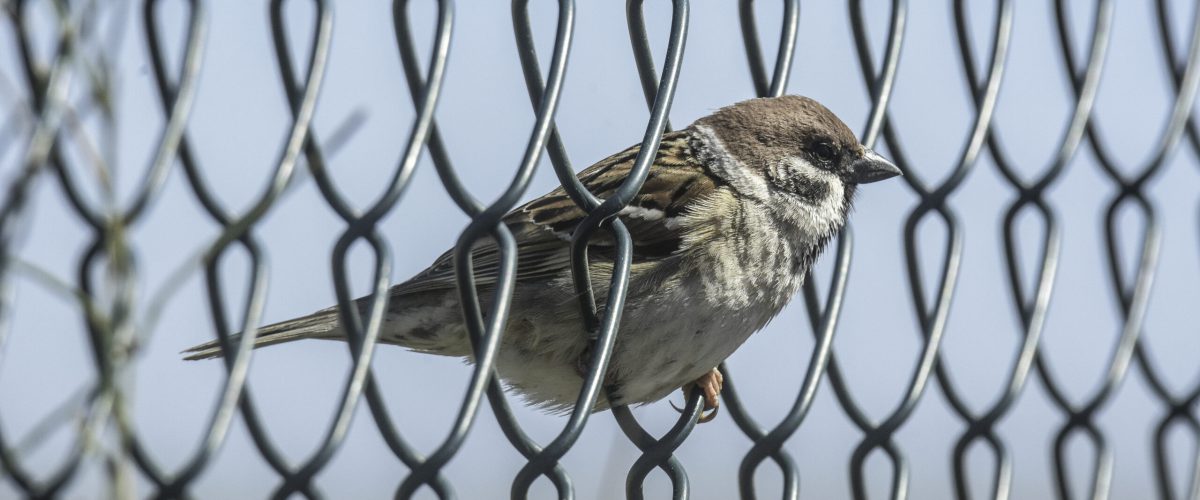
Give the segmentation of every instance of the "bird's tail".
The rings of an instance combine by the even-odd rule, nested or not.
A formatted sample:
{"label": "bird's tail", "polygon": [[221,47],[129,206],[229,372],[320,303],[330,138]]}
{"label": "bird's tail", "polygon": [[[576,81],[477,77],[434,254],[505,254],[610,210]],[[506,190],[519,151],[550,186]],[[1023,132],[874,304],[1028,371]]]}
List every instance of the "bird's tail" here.
{"label": "bird's tail", "polygon": [[[309,315],[265,326],[260,329],[254,343],[254,348],[258,348],[297,340],[314,338],[323,339],[334,339],[343,337],[339,324],[336,306]],[[197,360],[221,357],[223,353],[218,342],[215,340],[194,346],[182,352],[187,360]],[[239,342],[242,334],[235,334],[230,337],[230,342],[235,345]]]}

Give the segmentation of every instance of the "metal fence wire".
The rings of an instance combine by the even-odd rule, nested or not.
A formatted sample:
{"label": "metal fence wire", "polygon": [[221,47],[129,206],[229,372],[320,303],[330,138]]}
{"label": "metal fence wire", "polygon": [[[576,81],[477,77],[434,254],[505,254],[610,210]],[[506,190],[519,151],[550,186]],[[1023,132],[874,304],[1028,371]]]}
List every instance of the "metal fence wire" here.
{"label": "metal fence wire", "polygon": [[[237,418],[242,418],[257,450],[282,481],[272,496],[324,497],[314,480],[344,442],[355,407],[364,403],[389,450],[408,468],[394,495],[406,499],[427,488],[443,499],[456,496],[442,469],[459,451],[486,401],[509,442],[527,460],[511,484],[511,498],[526,498],[536,480],[548,479],[560,498],[574,498],[572,478],[560,461],[581,436],[592,413],[618,330],[634,242],[616,214],[638,193],[665,130],[689,34],[689,1],[673,0],[664,59],[655,61],[641,0],[627,1],[628,35],[650,115],[635,166],[612,197],[600,200],[581,185],[554,124],[577,20],[574,0],[559,0],[549,69],[540,67],[527,0],[513,0],[511,18],[529,99],[536,116],[523,156],[503,194],[486,204],[466,190],[435,118],[456,25],[453,1],[439,0],[430,53],[418,53],[408,0],[393,1],[394,35],[415,113],[401,157],[373,203],[360,210],[341,192],[326,166],[329,154],[354,128],[318,138],[312,122],[328,64],[332,31],[332,1],[308,0],[316,12],[308,41],[291,39],[285,27],[286,0],[269,1],[271,40],[292,117],[273,170],[250,209],[236,213],[215,196],[187,132],[208,36],[205,0],[186,0],[186,33],[180,54],[167,54],[157,0],[140,1],[142,29],[164,122],[134,196],[125,206],[98,206],[81,194],[82,157],[65,153],[72,128],[84,115],[112,120],[104,35],[95,22],[107,1],[2,1],[5,17],[1,49],[21,61],[21,103],[0,124],[0,155],[19,155],[19,168],[5,180],[0,220],[0,327],[13,312],[12,279],[18,273],[38,274],[16,258],[18,232],[37,182],[54,184],[90,232],[90,245],[77,265],[76,282],[70,285],[83,313],[96,372],[80,399],[84,417],[68,459],[53,470],[32,471],[15,438],[0,425],[0,463],[5,481],[30,498],[55,498],[80,477],[81,465],[101,454],[92,443],[107,432],[119,436],[118,459],[129,461],[153,485],[153,498],[188,498]],[[1065,78],[1073,92],[1073,106],[1052,158],[1032,177],[1022,176],[992,124],[1013,28],[1014,0],[997,0],[985,56],[974,48],[964,0],[951,1],[964,82],[974,99],[973,116],[950,174],[936,184],[920,174],[887,113],[905,38],[908,1],[892,0],[885,32],[869,33],[862,0],[846,2],[870,113],[860,142],[887,148],[919,202],[908,214],[903,235],[909,288],[922,343],[900,402],[882,419],[869,418],[846,384],[846,375],[832,347],[851,265],[852,230],[843,231],[830,252],[836,260],[826,289],[810,276],[802,291],[814,341],[800,390],[785,417],[775,423],[757,420],[739,397],[736,374],[725,367],[724,408],[752,443],[736,476],[742,498],[755,498],[756,473],[765,466],[779,468],[784,498],[800,497],[802,471],[784,446],[804,421],[824,380],[862,436],[848,466],[853,497],[867,498],[866,458],[881,451],[891,470],[890,499],[909,496],[910,465],[895,438],[933,382],[964,427],[951,456],[955,496],[968,499],[981,490],[967,479],[967,450],[984,448],[993,465],[986,497],[1011,498],[1014,459],[997,430],[1034,374],[1064,419],[1051,449],[1059,498],[1109,498],[1114,454],[1095,417],[1133,366],[1141,370],[1161,409],[1153,446],[1159,499],[1200,498],[1200,463],[1171,464],[1169,433],[1182,432],[1200,442],[1199,385],[1172,391],[1141,341],[1161,240],[1160,219],[1145,188],[1171,154],[1182,148],[1200,155],[1200,134],[1193,113],[1200,74],[1200,8],[1195,11],[1186,48],[1176,47],[1168,2],[1156,0],[1159,57],[1169,73],[1175,100],[1155,146],[1142,166],[1121,165],[1104,141],[1092,112],[1114,21],[1114,0],[1095,0],[1090,29],[1082,38],[1071,35],[1066,0],[1052,2]],[[290,463],[268,435],[247,381],[251,347],[262,319],[268,269],[255,227],[302,175],[311,175],[323,198],[346,225],[331,257],[340,317],[347,327],[352,364],[333,419],[317,449],[299,463]],[[152,208],[171,169],[181,169],[191,193],[222,232],[199,257],[226,376],[203,440],[180,468],[167,469],[152,457],[130,414],[123,380],[150,328],[134,313],[133,288],[139,268],[126,238]],[[428,154],[447,193],[470,220],[454,247],[457,283],[476,361],[449,434],[427,455],[414,450],[386,407],[371,364],[384,312],[393,256],[378,223],[398,205],[423,154]],[[520,201],[544,153],[571,199],[589,213],[572,237],[573,271],[593,352],[576,405],[553,440],[541,444],[524,433],[493,371],[515,277],[516,244],[500,218]],[[1039,347],[1062,250],[1060,225],[1046,194],[1081,148],[1090,148],[1113,189],[1104,217],[1109,277],[1123,321],[1102,379],[1087,399],[1071,398]],[[1002,389],[982,411],[971,410],[939,354],[960,269],[963,241],[960,219],[948,201],[986,153],[1014,195],[1003,219],[1003,248],[1020,341]],[[625,406],[610,412],[641,455],[628,471],[625,496],[641,499],[646,477],[658,468],[669,478],[674,498],[689,498],[689,475],[673,454],[692,432],[703,405],[699,391],[691,393],[675,427],[657,438],[645,430]],[[800,0],[784,0],[777,53],[763,54],[753,0],[741,0],[739,20],[749,69],[758,96],[785,95],[797,47]],[[606,304],[594,303],[584,248],[597,232],[608,232],[617,243]],[[500,265],[493,301],[478,298],[468,248],[489,237],[499,243]],[[371,249],[374,281],[366,315],[352,306],[346,252],[358,242]],[[250,263],[245,301],[234,305],[224,295],[220,267],[230,253],[245,253]],[[936,280],[928,282],[918,241],[918,226],[928,221],[947,233]],[[1042,229],[1034,273],[1025,274],[1018,219],[1037,219]],[[1144,220],[1134,261],[1122,258],[1118,216],[1128,210]],[[1090,442],[1090,477],[1070,478],[1067,442],[1080,437]],[[35,27],[29,12],[36,6],[53,12],[56,25]],[[293,44],[308,48],[304,60],[293,60]],[[872,54],[870,39],[885,40],[883,53]],[[1190,479],[1181,484],[1171,471],[1190,470]],[[245,330],[239,343],[230,334]]]}

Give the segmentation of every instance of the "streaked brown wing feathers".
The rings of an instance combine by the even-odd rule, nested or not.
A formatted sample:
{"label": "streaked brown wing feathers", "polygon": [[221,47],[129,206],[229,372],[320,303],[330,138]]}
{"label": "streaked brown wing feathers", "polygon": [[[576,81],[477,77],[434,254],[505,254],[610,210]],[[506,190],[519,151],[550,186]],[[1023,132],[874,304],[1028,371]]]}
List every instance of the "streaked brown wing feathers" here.
{"label": "streaked brown wing feathers", "polygon": [[[635,261],[660,259],[668,256],[678,248],[680,240],[676,218],[684,213],[690,206],[716,189],[718,181],[693,159],[685,131],[666,133],[642,188],[620,217],[632,235],[635,247]],[[522,282],[535,281],[558,275],[570,265],[570,235],[585,215],[561,187],[516,209],[504,218],[518,243],[517,281]],[[598,197],[607,198],[618,188],[630,172],[640,147],[634,146],[594,164],[578,174],[583,184]],[[423,272],[393,289],[393,294],[404,294],[437,289],[446,289],[455,287],[452,251],[448,251]],[[489,239],[479,243],[472,252],[476,281],[481,287],[494,284],[498,275],[499,253],[494,242]],[[608,231],[597,231],[589,242],[589,249],[597,255],[610,255],[614,244]]]}

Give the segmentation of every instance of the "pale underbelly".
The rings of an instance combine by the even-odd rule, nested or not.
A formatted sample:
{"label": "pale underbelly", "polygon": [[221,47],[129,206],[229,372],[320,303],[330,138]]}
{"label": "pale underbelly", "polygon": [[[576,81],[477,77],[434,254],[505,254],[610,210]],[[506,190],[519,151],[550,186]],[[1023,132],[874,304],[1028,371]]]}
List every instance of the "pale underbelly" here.
{"label": "pale underbelly", "polygon": [[[614,404],[637,404],[659,400],[714,368],[728,357],[750,336],[778,312],[778,308],[758,305],[736,308],[713,304],[687,306],[686,301],[665,300],[630,308],[624,313],[602,392],[614,396]],[[513,333],[514,340],[503,348],[497,361],[501,377],[532,404],[549,408],[565,409],[575,404],[583,381],[579,368],[579,357],[587,344],[583,335],[563,337],[549,332],[538,332],[539,327],[563,328],[568,325],[549,325],[543,320],[525,322],[528,329]],[[602,395],[597,402],[597,410],[607,409],[610,405]],[[541,346],[533,346],[519,339],[540,338]],[[577,314],[564,309],[563,314],[578,318]]]}

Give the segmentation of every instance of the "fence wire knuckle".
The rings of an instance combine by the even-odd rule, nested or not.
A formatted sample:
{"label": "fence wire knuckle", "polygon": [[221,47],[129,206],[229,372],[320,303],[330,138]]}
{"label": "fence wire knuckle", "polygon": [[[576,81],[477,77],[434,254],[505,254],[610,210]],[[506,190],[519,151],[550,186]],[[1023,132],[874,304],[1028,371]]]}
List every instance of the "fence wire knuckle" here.
{"label": "fence wire knuckle", "polygon": [[[344,194],[333,167],[335,153],[360,126],[355,115],[333,134],[318,136],[315,121],[335,39],[334,1],[260,1],[288,118],[266,174],[246,208],[234,209],[221,202],[197,154],[207,148],[188,131],[207,64],[210,38],[225,33],[208,18],[215,1],[183,0],[166,20],[171,1],[133,0],[154,94],[133,98],[153,100],[161,119],[141,166],[119,169],[115,154],[73,155],[90,144],[89,133],[109,134],[118,128],[112,66],[120,22],[101,23],[108,1],[0,0],[0,53],[19,74],[14,86],[0,73],[0,165],[10,168],[0,197],[0,350],[13,334],[14,284],[24,269],[22,243],[36,197],[51,188],[62,198],[65,212],[86,229],[86,240],[66,282],[90,364],[87,381],[64,407],[76,413],[46,416],[39,433],[70,426],[70,443],[58,463],[35,468],[24,440],[0,426],[0,481],[27,498],[59,498],[85,482],[90,463],[106,464],[111,497],[133,497],[121,470],[137,475],[152,498],[191,498],[210,469],[239,417],[255,450],[273,473],[271,498],[326,498],[319,478],[345,443],[355,411],[364,403],[384,445],[405,469],[392,495],[407,500],[426,490],[442,500],[457,497],[448,464],[459,455],[486,403],[508,442],[524,460],[508,486],[511,499],[527,499],[536,481],[546,479],[559,499],[575,499],[575,482],[562,461],[580,440],[600,398],[611,396],[606,380],[629,288],[635,238],[618,215],[642,189],[664,134],[671,131],[670,112],[682,75],[692,4],[673,0],[665,45],[653,47],[642,0],[626,0],[624,13],[632,60],[625,77],[636,78],[648,111],[639,150],[627,177],[604,199],[579,181],[555,118],[564,94],[578,14],[575,0],[512,0],[510,13],[516,52],[534,120],[520,157],[496,161],[514,167],[499,195],[485,202],[463,184],[480,166],[456,164],[437,118],[458,21],[453,0],[433,0],[437,13],[421,27],[409,0],[392,0],[390,10],[396,63],[413,108],[400,153],[389,160],[375,196],[365,200]],[[741,499],[760,498],[763,464],[778,469],[782,498],[800,499],[804,477],[795,436],[812,411],[823,383],[858,435],[846,464],[847,494],[863,500],[877,483],[895,500],[909,498],[914,467],[898,436],[930,390],[936,391],[961,429],[953,431],[945,479],[955,498],[1012,498],[1017,458],[1000,428],[1036,377],[1059,421],[1045,449],[1053,470],[1052,493],[1061,499],[1113,497],[1117,452],[1100,419],[1135,365],[1156,408],[1147,438],[1157,499],[1200,498],[1200,380],[1177,389],[1145,339],[1152,287],[1161,267],[1166,217],[1150,188],[1176,153],[1200,165],[1200,124],[1195,115],[1200,82],[1200,8],[1193,8],[1184,48],[1176,39],[1176,5],[1153,1],[1155,57],[1165,70],[1170,102],[1154,141],[1133,165],[1120,161],[1095,109],[1117,20],[1115,0],[1093,0],[1086,33],[1075,36],[1067,0],[1049,4],[1060,72],[1040,75],[1046,86],[1067,84],[1069,100],[1057,140],[1041,164],[1023,165],[995,121],[1014,35],[1016,0],[971,3],[991,10],[985,31],[973,26],[966,0],[949,1],[957,60],[970,102],[968,127],[924,121],[959,147],[957,157],[934,180],[929,162],[900,137],[908,119],[890,112],[909,27],[909,2],[846,0],[846,13],[868,110],[858,138],[867,148],[885,148],[916,200],[899,229],[918,345],[914,360],[897,360],[906,377],[896,405],[881,415],[870,415],[850,388],[847,365],[839,362],[835,337],[845,307],[855,253],[854,230],[846,226],[829,251],[830,276],[807,275],[801,293],[813,346],[792,355],[807,362],[791,407],[774,423],[756,416],[736,379],[737,361],[717,367],[725,377],[721,406],[749,445],[737,468],[719,479],[735,483]],[[248,378],[270,283],[267,246],[255,233],[290,188],[310,176],[322,203],[344,224],[328,256],[349,361],[330,421],[314,447],[298,461],[282,451],[252,393]],[[411,443],[385,403],[388,388],[371,367],[387,312],[395,253],[380,221],[398,212],[422,159],[428,160],[450,200],[470,219],[453,245],[454,280],[474,363],[453,416],[435,447],[421,452]],[[164,463],[134,417],[132,378],[154,321],[143,318],[143,260],[131,233],[153,213],[173,174],[218,233],[172,277],[200,276],[224,375],[197,443],[176,466]],[[547,443],[538,443],[522,426],[496,370],[517,282],[518,242],[503,218],[522,201],[544,156],[572,202],[586,214],[569,238],[571,274],[589,354],[575,405]],[[1064,222],[1053,194],[1070,169],[1093,165],[1108,189],[1100,214],[1104,275],[1118,321],[1104,339],[1113,347],[1090,392],[1072,395],[1042,347],[1064,257]],[[999,187],[1007,193],[996,233],[1004,282],[1015,321],[1016,350],[1004,361],[1000,388],[975,407],[942,348],[964,264],[965,227],[955,196],[982,165],[994,165]],[[665,475],[673,498],[707,497],[691,484],[680,448],[695,430],[706,405],[701,390],[693,389],[672,426],[657,437],[624,405],[610,409],[621,436],[637,448],[622,485],[604,484],[611,495],[642,499],[651,474]],[[793,74],[802,73],[801,0],[779,0],[777,18],[760,19],[755,0],[738,0],[736,18],[754,97],[787,95]],[[355,244],[369,249],[369,295],[356,299],[349,251]],[[474,248],[493,243],[498,254],[494,280],[477,276]],[[134,172],[133,185],[118,196],[103,179],[118,170]],[[875,454],[886,460],[890,477],[868,478],[867,459]],[[588,255],[590,241],[599,235],[615,242],[613,255]],[[919,234],[929,225],[944,238],[944,247],[929,249]],[[871,32],[866,9],[886,9],[886,27]],[[983,478],[967,456],[980,447],[991,461]],[[539,58],[534,33],[554,34],[551,50]],[[1186,465],[1172,449],[1177,435],[1191,439]],[[297,3],[312,8],[311,25],[293,25]],[[1088,445],[1085,460],[1068,458],[1068,446],[1079,439]],[[535,27],[533,9],[554,9],[554,20]],[[226,283],[232,262],[244,266],[243,283]],[[433,34],[425,54],[414,40],[417,32]],[[1022,221],[1038,226],[1035,239],[1022,232]],[[241,286],[240,303],[228,294]]]}

